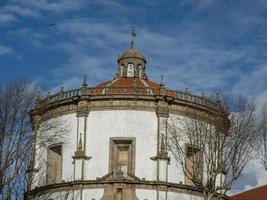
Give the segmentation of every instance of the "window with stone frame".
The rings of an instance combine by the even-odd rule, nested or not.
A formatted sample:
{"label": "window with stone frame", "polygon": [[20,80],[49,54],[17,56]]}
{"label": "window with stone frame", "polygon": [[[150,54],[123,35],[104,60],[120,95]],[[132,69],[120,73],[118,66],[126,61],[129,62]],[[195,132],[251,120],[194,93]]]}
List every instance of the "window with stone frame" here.
{"label": "window with stone frame", "polygon": [[122,176],[127,177],[128,172],[129,173],[134,174],[135,166],[135,138],[121,137],[117,137],[119,138],[110,138],[110,152],[109,167],[109,171],[113,171],[114,172],[114,176]]}
{"label": "window with stone frame", "polygon": [[195,185],[193,181],[202,180],[203,174],[203,153],[201,149],[195,146],[191,145],[186,145],[185,154],[185,184],[190,185]]}
{"label": "window with stone frame", "polygon": [[52,145],[48,147],[47,152],[47,183],[49,184],[53,184],[61,182],[62,178],[62,144],[58,144],[56,145]]}

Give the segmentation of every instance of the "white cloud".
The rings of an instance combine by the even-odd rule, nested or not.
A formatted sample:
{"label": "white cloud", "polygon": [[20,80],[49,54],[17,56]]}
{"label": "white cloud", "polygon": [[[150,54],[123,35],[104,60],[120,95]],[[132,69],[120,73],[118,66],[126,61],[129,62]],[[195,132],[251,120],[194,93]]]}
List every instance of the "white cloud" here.
{"label": "white cloud", "polygon": [[263,64],[261,65],[255,66],[251,66],[251,70],[250,68],[247,72],[240,73],[240,78],[238,82],[233,86],[233,93],[239,94],[241,93],[247,95],[249,94],[250,97],[254,97],[257,95],[258,95],[263,92],[264,88],[266,88],[267,86],[267,78],[266,80],[267,74],[267,64]]}
{"label": "white cloud", "polygon": [[84,0],[74,0],[76,1],[68,0],[57,0],[53,1],[47,0],[37,0],[39,1],[33,0],[11,0],[11,2],[16,4],[17,5],[21,5],[28,9],[32,9],[32,11],[36,11],[37,10],[51,12],[59,13],[77,10],[83,7],[83,5],[87,2]]}
{"label": "white cloud", "polygon": [[22,29],[11,30],[7,32],[8,35],[17,39],[25,41],[28,45],[32,45],[36,48],[43,49],[50,46],[48,45],[52,43],[47,42],[49,41],[49,35],[44,32],[39,32],[35,30],[28,28],[20,28]]}
{"label": "white cloud", "polygon": [[0,45],[0,56],[7,55],[11,54],[12,53],[12,49],[9,47]]}
{"label": "white cloud", "polygon": [[230,196],[253,188],[259,187],[259,186],[267,184],[267,172],[263,169],[258,160],[255,159],[250,161],[243,171],[241,175],[234,185],[232,190],[229,193]]}
{"label": "white cloud", "polygon": [[37,17],[41,14],[38,11],[31,9],[23,7],[20,5],[7,5],[3,7],[3,11],[4,10],[7,12],[23,16],[30,17]]}
{"label": "white cloud", "polygon": [[[149,77],[153,80],[159,81],[161,73],[165,75],[166,85],[171,85],[175,89],[184,90],[184,88],[189,87],[194,91],[209,90],[213,88],[219,88],[224,84],[228,86],[233,83],[226,82],[226,80],[235,79],[242,73],[242,69],[234,65],[241,60],[248,62],[252,62],[254,58],[254,48],[227,48],[211,45],[201,38],[197,38],[192,32],[186,30],[180,30],[171,34],[167,34],[156,32],[140,27],[137,34],[136,45],[144,54],[148,61],[147,71],[149,71]],[[113,78],[116,72],[116,56],[129,46],[130,41],[129,26],[123,25],[118,27],[115,23],[101,22],[96,20],[80,18],[59,23],[55,28],[55,32],[68,37],[67,42],[62,42],[55,45],[55,47],[65,51],[69,57],[65,64],[59,69],[53,71],[64,71],[71,68],[72,73],[81,75],[86,71],[85,66],[90,65],[90,74],[96,74],[96,80],[102,81]]]}
{"label": "white cloud", "polygon": [[0,27],[4,25],[8,24],[14,21],[16,21],[16,17],[12,14],[6,13],[0,10]]}
{"label": "white cloud", "polygon": [[267,91],[266,89],[258,95],[255,99],[255,103],[257,107],[257,111],[260,112],[260,111],[265,104],[267,104]]}
{"label": "white cloud", "polygon": [[65,90],[69,90],[71,89],[80,87],[82,78],[74,77],[70,77],[72,78],[67,79],[60,84],[56,86],[55,86],[49,90],[50,92],[54,93],[58,93],[60,90],[62,86],[64,89]]}

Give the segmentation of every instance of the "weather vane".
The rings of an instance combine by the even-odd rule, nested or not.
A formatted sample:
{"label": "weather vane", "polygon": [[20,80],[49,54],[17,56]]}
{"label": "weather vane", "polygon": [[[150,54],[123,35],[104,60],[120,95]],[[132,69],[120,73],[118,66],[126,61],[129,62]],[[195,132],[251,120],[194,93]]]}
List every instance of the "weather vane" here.
{"label": "weather vane", "polygon": [[137,35],[135,31],[133,25],[132,27],[131,34],[132,38],[131,43],[131,47],[135,46],[134,45],[134,38],[136,38],[136,34]]}

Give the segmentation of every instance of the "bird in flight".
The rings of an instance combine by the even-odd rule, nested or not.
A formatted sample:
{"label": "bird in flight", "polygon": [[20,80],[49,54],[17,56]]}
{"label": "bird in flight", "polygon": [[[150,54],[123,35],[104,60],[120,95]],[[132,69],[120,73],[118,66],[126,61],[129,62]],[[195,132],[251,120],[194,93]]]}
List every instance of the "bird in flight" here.
{"label": "bird in flight", "polygon": [[48,24],[48,27],[56,26],[56,24],[55,23],[52,23]]}

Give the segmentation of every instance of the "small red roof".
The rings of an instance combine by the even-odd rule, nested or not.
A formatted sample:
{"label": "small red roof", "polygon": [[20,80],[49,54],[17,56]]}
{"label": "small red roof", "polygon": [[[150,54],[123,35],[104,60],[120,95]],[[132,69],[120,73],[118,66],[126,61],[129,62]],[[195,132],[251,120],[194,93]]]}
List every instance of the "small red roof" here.
{"label": "small red roof", "polygon": [[[161,85],[151,81],[147,79],[135,78],[131,78],[127,77],[129,78],[119,78],[109,81],[104,82],[94,87],[89,89],[87,93],[95,95],[102,94],[130,94],[139,95],[137,94],[144,95],[162,95],[166,96],[175,97],[177,96],[177,92],[164,87],[161,87]],[[160,93],[164,91],[164,93]]]}
{"label": "small red roof", "polygon": [[121,78],[117,79],[114,79],[114,80],[101,83],[95,87],[131,87],[146,88],[150,88],[159,89],[160,87],[160,85],[147,79],[133,78]]}
{"label": "small red roof", "polygon": [[259,187],[246,191],[230,197],[230,200],[267,200],[267,185],[265,185],[260,187]]}
{"label": "small red roof", "polygon": [[133,78],[119,78],[109,81],[108,81],[101,83],[92,89],[91,92],[93,94],[135,94],[137,93],[142,94],[146,94],[155,95],[160,93],[160,85],[147,79]]}

